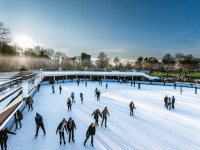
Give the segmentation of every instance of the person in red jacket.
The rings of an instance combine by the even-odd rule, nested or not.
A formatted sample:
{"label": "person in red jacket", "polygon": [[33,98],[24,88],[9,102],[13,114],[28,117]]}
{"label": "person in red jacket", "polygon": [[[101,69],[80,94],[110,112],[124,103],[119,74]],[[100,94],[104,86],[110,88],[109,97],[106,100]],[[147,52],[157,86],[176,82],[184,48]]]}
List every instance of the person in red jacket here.
{"label": "person in red jacket", "polygon": [[72,141],[75,142],[74,137],[74,127],[76,130],[76,126],[74,120],[73,121],[71,117],[70,117],[67,124],[67,128],[69,133],[69,141],[70,143],[71,136],[72,134]]}

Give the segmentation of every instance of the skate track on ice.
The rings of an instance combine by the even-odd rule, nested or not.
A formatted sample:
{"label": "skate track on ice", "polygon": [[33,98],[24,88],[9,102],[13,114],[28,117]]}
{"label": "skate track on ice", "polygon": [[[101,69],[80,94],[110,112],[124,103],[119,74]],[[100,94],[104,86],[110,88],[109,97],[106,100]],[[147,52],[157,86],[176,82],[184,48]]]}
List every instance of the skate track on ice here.
{"label": "skate track on ice", "polygon": [[[139,90],[135,87],[131,87],[130,84],[108,83],[108,89],[105,89],[105,82],[102,87],[98,85],[98,82],[88,82],[88,87],[86,88],[84,83],[80,83],[79,87],[75,82],[73,83],[65,83],[55,84],[55,89],[56,93],[52,95],[51,86],[49,85],[43,85],[33,98],[34,99],[33,112],[28,112],[27,107],[24,113],[24,118],[22,121],[22,129],[17,130],[17,135],[9,135],[8,144],[8,149],[11,150],[90,150],[200,150],[200,94],[194,94],[194,88],[183,88],[183,95],[180,95],[178,87],[175,91],[172,86],[163,86],[141,85],[141,89]],[[107,106],[110,114],[107,121],[108,128],[97,127],[95,136],[94,137],[94,147],[91,147],[90,140],[89,138],[85,147],[83,145],[88,127],[94,120],[91,115],[97,107],[101,112],[105,106]],[[68,120],[69,116],[73,118],[76,124],[77,128],[75,131],[75,142],[68,143],[68,135],[65,133],[66,145],[59,145],[59,136],[56,132],[57,126],[64,117]],[[44,137],[40,127],[38,138],[35,138],[36,127],[34,118],[37,111],[43,116],[44,124],[47,133]],[[166,110],[164,107],[164,103],[163,99],[166,94],[170,96],[174,95],[176,99],[175,110]],[[72,112],[68,112],[66,104],[67,98],[70,97],[72,90],[75,94],[76,103],[72,105]],[[137,109],[134,112],[134,116],[129,116],[129,103],[133,100]],[[101,102],[97,101],[94,95],[94,91],[97,86],[101,93]],[[81,105],[80,96],[80,92],[83,92],[84,102]],[[61,94],[59,94],[58,86],[61,85],[63,89]],[[101,121],[99,118],[99,125]]]}

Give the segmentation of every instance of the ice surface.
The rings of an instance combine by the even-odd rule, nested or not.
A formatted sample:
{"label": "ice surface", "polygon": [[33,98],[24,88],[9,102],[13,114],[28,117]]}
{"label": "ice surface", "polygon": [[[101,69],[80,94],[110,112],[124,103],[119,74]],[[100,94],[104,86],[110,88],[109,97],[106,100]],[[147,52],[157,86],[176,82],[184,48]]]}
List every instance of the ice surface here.
{"label": "ice surface", "polygon": [[[55,84],[56,93],[52,94],[50,85],[42,85],[39,92],[34,97],[34,112],[27,112],[27,108],[24,112],[24,118],[22,122],[23,129],[16,130],[17,135],[9,135],[8,144],[8,149],[11,150],[80,150],[88,150],[92,149],[97,150],[133,150],[137,149],[142,150],[200,150],[200,94],[194,94],[194,88],[183,88],[183,95],[180,95],[179,88],[175,89],[173,87],[165,86],[141,85],[141,89],[139,90],[135,87],[131,87],[130,84],[108,83],[108,89],[105,89],[105,83],[103,83],[103,87],[99,86],[97,82],[88,82],[88,86],[86,89],[85,84],[81,83],[78,87],[76,83]],[[100,109],[101,112],[105,106],[107,106],[110,114],[107,123],[108,128],[97,127],[96,134],[94,137],[94,147],[91,147],[90,140],[89,138],[85,147],[83,145],[88,127],[94,120],[91,115],[96,108]],[[56,135],[57,126],[64,117],[67,119],[72,116],[76,124],[77,128],[75,131],[75,143],[72,142],[65,145],[59,145],[59,135]],[[34,137],[36,128],[34,118],[37,111],[43,116],[44,124],[47,133],[44,137],[41,128],[37,138]],[[175,110],[166,110],[164,107],[164,103],[163,99],[165,95],[171,96],[174,95],[176,99]],[[67,112],[66,102],[72,91],[75,93],[75,98],[76,102],[72,107],[72,112]],[[135,116],[129,116],[129,103],[133,100],[137,109],[134,112]],[[100,102],[95,99],[94,92],[94,91],[97,86],[102,93]],[[80,92],[83,92],[84,102],[82,105],[80,99]],[[62,94],[59,94],[58,86],[61,85],[63,89]],[[68,139],[67,133],[65,134],[66,142]],[[101,119],[99,119],[100,124]]]}

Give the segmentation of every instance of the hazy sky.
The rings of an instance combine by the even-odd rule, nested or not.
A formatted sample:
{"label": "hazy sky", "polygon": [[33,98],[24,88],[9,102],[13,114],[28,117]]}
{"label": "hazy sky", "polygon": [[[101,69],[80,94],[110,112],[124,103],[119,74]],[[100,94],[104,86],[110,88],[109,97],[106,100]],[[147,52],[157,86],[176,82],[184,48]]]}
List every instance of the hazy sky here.
{"label": "hazy sky", "polygon": [[0,21],[4,22],[5,25],[11,29],[13,40],[24,34],[29,37],[35,42],[44,45],[44,47],[65,52],[69,56],[73,56],[78,55],[82,52],[90,53],[92,57],[96,57],[100,51],[104,51],[111,57],[118,56],[123,59],[134,59],[140,56],[156,56],[159,58],[168,53],[176,54],[178,51],[186,54],[191,53],[197,57],[200,57],[200,0],[56,0],[52,1],[48,0],[0,0]]}

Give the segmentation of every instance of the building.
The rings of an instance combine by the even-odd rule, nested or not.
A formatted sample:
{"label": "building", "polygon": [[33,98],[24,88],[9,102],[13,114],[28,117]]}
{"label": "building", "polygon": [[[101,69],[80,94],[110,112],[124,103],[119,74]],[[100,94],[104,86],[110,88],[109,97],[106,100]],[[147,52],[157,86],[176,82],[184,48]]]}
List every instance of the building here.
{"label": "building", "polygon": [[86,61],[91,61],[91,55],[89,55],[85,53],[81,53],[81,62]]}

